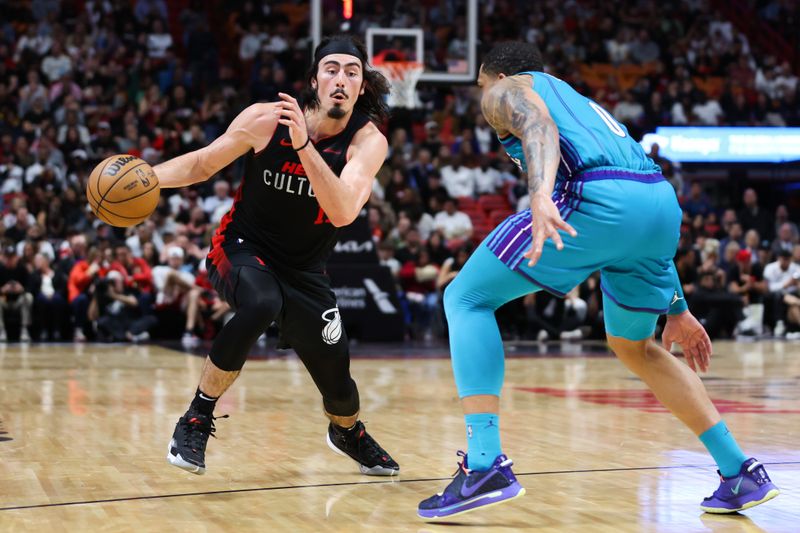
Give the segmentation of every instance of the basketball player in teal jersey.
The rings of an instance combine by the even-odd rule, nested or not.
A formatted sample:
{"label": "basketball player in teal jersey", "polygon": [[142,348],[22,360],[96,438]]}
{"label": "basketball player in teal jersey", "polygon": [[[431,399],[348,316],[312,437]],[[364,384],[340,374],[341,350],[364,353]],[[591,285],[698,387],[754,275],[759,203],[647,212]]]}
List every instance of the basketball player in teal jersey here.
{"label": "basketball player in teal jersey", "polygon": [[[700,505],[705,512],[730,513],[760,504],[779,494],[760,462],[744,455],[710,400],[695,370],[707,370],[712,346],[704,329],[688,310],[672,259],[678,242],[681,213],[674,191],[652,160],[609,113],[559,79],[544,73],[540,52],[535,45],[511,42],[498,45],[485,58],[477,81],[482,90],[482,110],[510,156],[528,177],[531,208],[506,219],[487,237],[447,289],[444,296],[455,379],[465,415],[468,450],[453,481],[442,492],[419,503],[418,516],[433,521],[522,496],[525,492],[510,469],[512,462],[502,453],[499,435],[499,396],[504,377],[504,354],[494,311],[506,302],[542,289],[562,297],[596,270],[600,270],[607,341],[617,357],[649,386],[658,399],[700,438],[720,468],[721,483],[717,491]],[[662,314],[668,315],[661,346],[653,339],[657,319]],[[674,341],[682,346],[689,367],[675,358],[668,350]]]}

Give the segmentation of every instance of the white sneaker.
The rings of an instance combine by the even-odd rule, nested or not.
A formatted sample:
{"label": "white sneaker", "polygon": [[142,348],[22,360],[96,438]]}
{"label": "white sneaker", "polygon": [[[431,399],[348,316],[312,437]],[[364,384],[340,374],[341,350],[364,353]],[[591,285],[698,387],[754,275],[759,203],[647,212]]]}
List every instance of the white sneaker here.
{"label": "white sneaker", "polygon": [[22,329],[21,327],[20,338],[20,342],[29,342],[31,341],[31,337],[27,328],[28,327],[23,327]]}
{"label": "white sneaker", "polygon": [[267,343],[267,335],[266,333],[262,333],[257,340],[257,343],[259,347],[265,347]]}
{"label": "white sneaker", "polygon": [[785,339],[793,341],[800,340],[800,331],[796,331],[794,332],[790,332],[786,334]]}
{"label": "white sneaker", "polygon": [[778,320],[776,323],[774,331],[774,336],[778,337],[782,337],[786,334],[786,329],[785,324],[783,320]]}
{"label": "white sneaker", "polygon": [[76,328],[74,331],[74,336],[73,338],[75,342],[84,342],[86,341],[86,337],[81,328]]}
{"label": "white sneaker", "polygon": [[7,334],[5,330],[0,330],[0,342],[4,343],[7,342]]}
{"label": "white sneaker", "polygon": [[582,331],[579,329],[568,331],[564,331],[560,333],[560,340],[578,340],[582,339]]}
{"label": "white sneaker", "polygon": [[548,340],[549,339],[549,335],[547,331],[543,329],[538,332],[537,337],[537,341],[539,342],[543,342]]}
{"label": "white sneaker", "polygon": [[196,335],[186,332],[181,339],[181,343],[184,348],[191,348],[196,347],[199,343],[199,339]]}
{"label": "white sneaker", "polygon": [[137,343],[144,342],[148,341],[150,338],[149,332],[145,331],[138,334],[136,334],[131,336],[131,340],[133,343]]}

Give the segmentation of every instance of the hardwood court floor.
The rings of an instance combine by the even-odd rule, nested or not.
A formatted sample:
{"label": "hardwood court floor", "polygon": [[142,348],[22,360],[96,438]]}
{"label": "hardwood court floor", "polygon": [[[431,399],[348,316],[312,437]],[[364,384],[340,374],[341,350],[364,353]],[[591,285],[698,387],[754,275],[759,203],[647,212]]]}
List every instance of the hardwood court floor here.
{"label": "hardwood court floor", "polygon": [[783,495],[741,516],[719,517],[701,514],[697,504],[717,487],[715,468],[697,439],[675,421],[617,361],[584,347],[563,349],[567,356],[536,356],[538,349],[520,348],[507,360],[501,422],[504,445],[528,494],[515,502],[459,518],[456,525],[428,525],[414,516],[417,502],[442,489],[455,469],[455,451],[464,445],[462,420],[445,348],[426,350],[361,346],[353,364],[368,429],[401,464],[402,476],[393,480],[360,476],[354,463],[330,452],[324,442],[325,427],[318,395],[300,362],[292,355],[249,361],[240,379],[220,402],[217,411],[232,417],[217,421],[219,439],[210,439],[206,476],[193,476],[167,464],[164,457],[173,426],[193,394],[203,359],[159,346],[65,345],[0,346],[0,531],[166,531],[170,532],[237,531],[385,531],[756,532],[799,532],[800,523],[800,344],[766,342],[745,344],[717,343],[711,372],[703,379],[744,449],[764,462]]}

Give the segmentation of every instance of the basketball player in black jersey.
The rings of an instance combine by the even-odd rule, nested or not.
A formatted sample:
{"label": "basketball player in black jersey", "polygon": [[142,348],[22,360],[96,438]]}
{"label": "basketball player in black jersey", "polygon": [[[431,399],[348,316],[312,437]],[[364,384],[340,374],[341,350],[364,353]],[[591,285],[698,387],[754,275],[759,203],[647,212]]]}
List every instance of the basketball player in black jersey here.
{"label": "basketball player in black jersey", "polygon": [[238,114],[224,134],[204,148],[173,159],[155,167],[161,187],[181,187],[204,181],[241,156],[246,155],[245,173],[230,211],[224,216],[213,239],[207,262],[210,280],[236,313],[216,337],[206,360],[193,402],[177,424],[166,456],[171,464],[198,475],[205,472],[204,454],[208,438],[215,430],[213,412],[215,403],[241,372],[246,356],[258,337],[275,320],[279,325],[282,344],[294,348],[321,392],[325,413],[330,420],[326,440],[331,449],[356,461],[363,475],[396,475],[400,467],[367,432],[359,418],[359,394],[350,373],[348,344],[324,264],[336,242],[337,228],[352,223],[368,199],[374,178],[387,154],[387,140],[374,124],[383,121],[388,111],[383,99],[390,89],[386,78],[367,66],[364,44],[349,36],[336,36],[323,40],[315,51],[314,62],[308,76],[303,109],[291,95],[281,94],[279,102],[254,104]]}

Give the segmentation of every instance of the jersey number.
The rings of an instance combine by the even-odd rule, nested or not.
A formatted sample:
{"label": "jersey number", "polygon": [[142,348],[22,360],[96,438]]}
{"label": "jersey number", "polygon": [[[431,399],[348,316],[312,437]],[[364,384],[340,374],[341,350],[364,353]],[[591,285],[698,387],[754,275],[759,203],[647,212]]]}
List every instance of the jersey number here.
{"label": "jersey number", "polygon": [[626,137],[626,133],[620,124],[604,109],[594,102],[589,102],[590,107],[595,111],[611,131],[611,132],[620,137]]}

